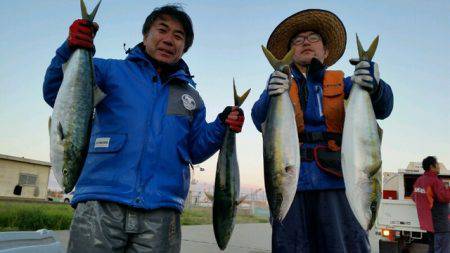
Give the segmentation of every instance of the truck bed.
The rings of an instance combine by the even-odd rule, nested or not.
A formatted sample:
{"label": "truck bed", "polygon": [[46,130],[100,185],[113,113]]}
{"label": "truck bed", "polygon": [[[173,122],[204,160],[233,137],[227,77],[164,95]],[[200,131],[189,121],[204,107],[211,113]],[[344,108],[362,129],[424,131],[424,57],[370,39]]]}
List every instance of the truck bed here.
{"label": "truck bed", "polygon": [[393,229],[402,231],[421,232],[427,232],[420,229],[420,225],[419,222],[415,203],[411,199],[397,200],[386,199],[382,199],[379,210],[376,225],[376,227],[380,229],[382,228]]}

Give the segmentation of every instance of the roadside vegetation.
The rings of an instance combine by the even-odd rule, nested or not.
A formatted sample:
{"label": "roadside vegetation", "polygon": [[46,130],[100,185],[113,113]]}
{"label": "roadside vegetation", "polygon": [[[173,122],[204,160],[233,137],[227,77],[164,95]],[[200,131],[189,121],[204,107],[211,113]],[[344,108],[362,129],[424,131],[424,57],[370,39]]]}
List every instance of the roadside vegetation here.
{"label": "roadside vegetation", "polygon": [[[44,228],[52,230],[65,230],[69,229],[74,210],[69,205],[65,204],[44,203],[7,201],[0,201],[0,231],[32,231]],[[212,224],[211,208],[193,208],[191,209],[186,209],[181,218],[182,225],[199,225]],[[268,222],[267,217],[262,217],[242,214],[238,214],[236,223],[264,223]]]}

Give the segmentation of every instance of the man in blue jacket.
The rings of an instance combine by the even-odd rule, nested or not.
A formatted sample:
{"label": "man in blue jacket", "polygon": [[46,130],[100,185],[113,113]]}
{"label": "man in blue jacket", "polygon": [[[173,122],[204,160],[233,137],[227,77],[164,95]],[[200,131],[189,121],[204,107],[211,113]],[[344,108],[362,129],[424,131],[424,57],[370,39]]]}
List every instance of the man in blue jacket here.
{"label": "man in blue jacket", "polygon": [[252,108],[252,118],[255,125],[260,132],[266,118],[270,97],[289,92],[294,107],[299,139],[301,144],[301,166],[296,196],[285,219],[281,222],[273,220],[272,247],[273,252],[292,253],[290,252],[312,253],[371,252],[366,232],[362,229],[351,210],[345,194],[345,189],[340,162],[340,148],[345,115],[344,100],[348,98],[352,85],[359,85],[369,92],[376,117],[382,119],[388,117],[393,107],[393,96],[390,86],[379,78],[377,63],[364,61],[352,61],[356,66],[354,76],[345,78],[341,71],[330,71],[326,68],[336,63],[345,51],[346,39],[345,27],[336,15],[325,10],[311,9],[299,12],[287,18],[276,27],[268,40],[267,47],[277,59],[282,59],[289,49],[294,48],[293,62],[290,67],[291,77],[279,71],[275,71],[270,75],[267,87]]}
{"label": "man in blue jacket", "polygon": [[[87,158],[76,186],[76,190],[71,204],[76,208],[70,231],[68,252],[179,252],[181,242],[180,217],[189,188],[190,180],[189,165],[203,162],[221,147],[226,127],[240,133],[244,120],[243,111],[235,107],[226,107],[213,123],[205,122],[205,106],[197,91],[186,64],[181,58],[192,44],[194,35],[190,17],[179,6],[167,5],[156,9],[147,17],[142,30],[143,42],[132,49],[125,60],[105,59],[94,58],[95,83],[106,96],[96,107]],[[58,50],[46,72],[43,89],[45,101],[52,107],[63,78],[62,66],[76,48],[94,49],[93,40],[99,25],[83,20],[76,20],[70,27],[68,38]]]}

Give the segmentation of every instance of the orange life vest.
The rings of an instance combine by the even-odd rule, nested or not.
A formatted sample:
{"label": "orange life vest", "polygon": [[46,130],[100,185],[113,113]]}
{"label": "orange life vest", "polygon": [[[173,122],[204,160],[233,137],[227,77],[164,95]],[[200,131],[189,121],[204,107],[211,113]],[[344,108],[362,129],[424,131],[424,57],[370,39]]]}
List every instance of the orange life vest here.
{"label": "orange life vest", "polygon": [[[344,81],[343,83],[344,73],[341,71],[330,71],[325,71],[322,88],[323,92],[322,102],[323,108],[323,112],[325,119],[325,123],[327,128],[327,132],[342,134],[345,116],[344,99]],[[303,113],[300,102],[298,85],[293,78],[290,90],[290,97],[294,107],[298,133],[304,132],[304,122]],[[339,151],[340,147],[335,140],[328,140],[328,147],[334,151]]]}

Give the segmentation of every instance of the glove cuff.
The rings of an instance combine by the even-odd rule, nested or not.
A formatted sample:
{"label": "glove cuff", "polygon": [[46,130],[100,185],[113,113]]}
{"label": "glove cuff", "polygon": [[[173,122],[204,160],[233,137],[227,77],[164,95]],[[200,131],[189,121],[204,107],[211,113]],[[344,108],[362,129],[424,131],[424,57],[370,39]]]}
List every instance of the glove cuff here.
{"label": "glove cuff", "polygon": [[225,124],[225,121],[228,116],[232,110],[232,106],[228,106],[220,113],[219,113],[218,117],[223,124]]}

